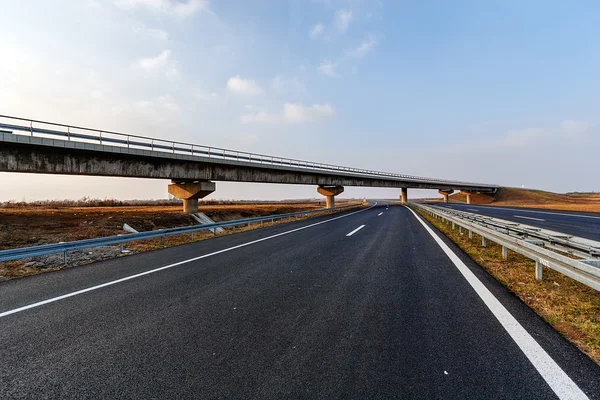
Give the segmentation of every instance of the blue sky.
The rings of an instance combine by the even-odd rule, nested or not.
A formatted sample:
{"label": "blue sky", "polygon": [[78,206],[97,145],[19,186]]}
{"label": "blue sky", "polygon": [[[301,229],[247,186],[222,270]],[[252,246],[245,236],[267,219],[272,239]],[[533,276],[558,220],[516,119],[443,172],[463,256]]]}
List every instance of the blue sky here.
{"label": "blue sky", "polygon": [[[598,177],[600,64],[597,40],[600,35],[600,6],[597,2],[521,1],[402,1],[318,0],[291,1],[125,0],[32,0],[25,2],[5,1],[0,18],[0,113],[108,129],[269,154],[418,175],[531,187],[562,192],[600,190]],[[0,200],[79,197],[158,198],[166,197],[166,181],[0,174],[0,181],[12,190],[0,192]],[[219,183],[213,198],[265,198],[317,197],[314,187]],[[345,196],[398,197],[394,190],[347,188]]]}

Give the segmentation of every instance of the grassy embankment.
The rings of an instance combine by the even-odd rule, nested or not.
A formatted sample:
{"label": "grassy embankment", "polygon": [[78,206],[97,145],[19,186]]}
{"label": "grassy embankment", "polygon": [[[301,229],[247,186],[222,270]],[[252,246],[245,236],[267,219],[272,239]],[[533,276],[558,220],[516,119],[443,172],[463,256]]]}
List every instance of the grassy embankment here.
{"label": "grassy embankment", "polygon": [[[570,193],[564,194],[554,193],[538,190],[511,188],[500,188],[497,193],[493,195],[481,194],[473,194],[472,199],[472,204],[490,205],[495,206],[516,207],[546,209],[571,211],[600,212],[600,193]],[[466,195],[462,193],[457,193],[450,196],[450,202],[466,202]]]}

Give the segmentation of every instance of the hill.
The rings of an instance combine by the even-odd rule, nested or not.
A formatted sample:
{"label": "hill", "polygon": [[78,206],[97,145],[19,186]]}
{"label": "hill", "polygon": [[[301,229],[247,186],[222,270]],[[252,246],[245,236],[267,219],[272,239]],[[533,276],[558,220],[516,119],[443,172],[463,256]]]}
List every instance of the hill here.
{"label": "hill", "polygon": [[[493,195],[483,194],[474,194],[472,197],[472,204],[513,207],[535,208],[546,209],[578,211],[600,212],[600,193],[570,193],[562,194],[538,190],[514,188],[500,188],[497,193]],[[466,195],[462,193],[457,193],[450,196],[450,201],[463,203],[466,202]]]}

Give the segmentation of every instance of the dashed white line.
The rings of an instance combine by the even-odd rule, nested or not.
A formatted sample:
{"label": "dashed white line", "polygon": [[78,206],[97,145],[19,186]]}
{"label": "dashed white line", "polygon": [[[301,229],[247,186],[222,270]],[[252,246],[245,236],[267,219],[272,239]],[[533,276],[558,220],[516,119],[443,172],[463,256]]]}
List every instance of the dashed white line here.
{"label": "dashed white line", "polygon": [[364,225],[362,225],[352,231],[346,235],[347,237],[351,236],[366,226]]}
{"label": "dashed white line", "polygon": [[528,217],[526,216],[514,215],[514,217],[519,218],[527,219],[532,220],[545,222],[546,220],[538,218]]}
{"label": "dashed white line", "polygon": [[467,210],[478,212],[480,210],[470,208],[468,209]]}
{"label": "dashed white line", "polygon": [[154,269],[101,284],[65,294],[55,297],[3,312],[0,312],[0,318],[30,309],[38,307],[72,297],[113,285],[168,269],[230,251],[255,244],[278,237],[333,221],[366,211],[371,209],[377,205],[377,202],[370,207],[322,221],[273,235],[231,247],[178,262]]}
{"label": "dashed white line", "polygon": [[566,399],[589,400],[587,396],[529,333],[484,285],[464,263],[442,240],[413,210],[409,208],[412,213],[423,226],[445,253],[471,286],[525,355],[560,400]]}
{"label": "dashed white line", "polygon": [[383,213],[384,212],[380,212],[377,216],[381,216]]}
{"label": "dashed white line", "polygon": [[[539,211],[529,210],[523,209],[525,210],[520,210],[517,208],[510,208],[494,206],[488,206],[489,211],[498,209],[499,210],[509,210],[513,212],[518,211],[516,212],[531,213],[543,214],[554,215],[565,216],[581,218],[600,219],[600,216],[585,215],[572,213],[563,213],[559,212]],[[454,206],[445,206],[451,208]]]}

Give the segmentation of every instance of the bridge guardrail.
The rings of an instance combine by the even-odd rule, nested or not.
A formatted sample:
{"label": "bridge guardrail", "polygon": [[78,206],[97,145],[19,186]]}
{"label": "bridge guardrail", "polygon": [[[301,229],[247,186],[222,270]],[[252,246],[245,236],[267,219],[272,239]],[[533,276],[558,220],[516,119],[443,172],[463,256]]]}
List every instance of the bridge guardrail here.
{"label": "bridge guardrail", "polygon": [[222,148],[154,138],[117,132],[56,123],[4,115],[0,115],[0,129],[16,134],[32,136],[36,135],[61,140],[87,142],[131,148],[173,153],[227,160],[236,160],[259,164],[263,164],[310,169],[308,170],[345,172],[377,177],[387,177],[398,178],[416,182],[424,181],[450,185],[462,185],[484,187],[492,189],[497,188],[497,185],[492,185],[432,178],[390,173],[301,160],[233,150]]}
{"label": "bridge guardrail", "polygon": [[[482,237],[482,246],[486,247],[487,239],[502,246],[503,257],[507,259],[508,249],[534,260],[536,264],[535,272],[537,280],[543,280],[543,265],[578,281],[591,288],[600,291],[600,258],[600,243],[586,239],[563,234],[556,236],[557,232],[549,231],[526,225],[498,219],[480,216],[476,214],[458,212],[444,208],[421,204],[411,203],[411,206],[447,223],[451,223],[453,228],[458,225],[459,230],[466,229],[471,237],[474,232]],[[565,253],[580,257],[594,257],[589,259],[575,259],[561,253]],[[481,218],[472,218],[473,215]]]}
{"label": "bridge guardrail", "polygon": [[255,223],[269,221],[273,223],[278,220],[306,215],[305,216],[334,211],[341,211],[355,207],[361,207],[361,205],[350,205],[328,209],[321,209],[282,214],[219,222],[211,224],[196,225],[143,232],[67,242],[20,248],[4,250],[0,251],[0,262],[47,255],[53,254],[62,253],[65,264],[68,262],[67,253],[71,251],[118,244],[123,248],[124,243],[181,234],[189,233],[193,236],[195,232],[214,229],[214,228],[233,227],[241,225],[249,225]]}

